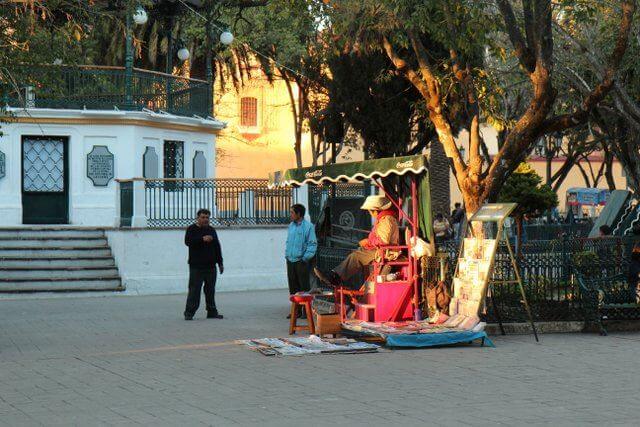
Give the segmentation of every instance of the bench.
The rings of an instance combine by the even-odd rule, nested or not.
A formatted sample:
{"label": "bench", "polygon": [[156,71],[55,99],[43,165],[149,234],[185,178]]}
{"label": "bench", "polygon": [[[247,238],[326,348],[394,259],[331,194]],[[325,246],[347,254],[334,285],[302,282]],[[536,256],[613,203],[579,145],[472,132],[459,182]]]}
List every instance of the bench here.
{"label": "bench", "polygon": [[593,322],[597,324],[600,330],[600,335],[607,335],[607,331],[604,325],[605,321],[613,319],[618,320],[623,320],[640,319],[640,304],[638,304],[630,291],[626,275],[621,273],[613,275],[601,277],[587,277],[576,270],[575,275],[579,286],[582,297],[582,306],[585,318],[585,322]]}

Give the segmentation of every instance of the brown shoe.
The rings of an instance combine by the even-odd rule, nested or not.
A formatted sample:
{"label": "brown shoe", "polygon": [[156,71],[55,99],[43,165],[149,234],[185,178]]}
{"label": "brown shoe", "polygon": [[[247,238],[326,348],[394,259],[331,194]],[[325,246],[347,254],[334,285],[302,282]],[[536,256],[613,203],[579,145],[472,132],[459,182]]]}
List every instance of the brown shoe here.
{"label": "brown shoe", "polygon": [[334,272],[330,270],[327,274],[316,267],[314,267],[314,272],[320,281],[327,285],[332,286],[338,286],[341,284],[341,280],[339,276]]}

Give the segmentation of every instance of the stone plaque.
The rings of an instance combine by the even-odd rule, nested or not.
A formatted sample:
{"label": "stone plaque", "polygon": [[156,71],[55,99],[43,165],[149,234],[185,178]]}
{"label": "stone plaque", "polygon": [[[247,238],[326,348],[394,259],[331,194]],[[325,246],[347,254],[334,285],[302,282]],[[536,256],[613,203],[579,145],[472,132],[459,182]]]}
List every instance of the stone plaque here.
{"label": "stone plaque", "polygon": [[6,173],[6,158],[4,153],[0,151],[0,179],[4,178]]}
{"label": "stone plaque", "polygon": [[95,146],[94,144],[92,151],[87,154],[87,177],[92,180],[94,186],[106,186],[109,184],[110,180],[114,178],[114,157],[112,153],[111,154],[106,146]]}
{"label": "stone plaque", "polygon": [[150,179],[156,179],[159,177],[158,172],[158,167],[159,163],[157,154],[154,147],[147,146],[144,154],[143,155],[143,177]]}
{"label": "stone plaque", "polygon": [[198,179],[203,179],[207,178],[207,170],[206,159],[204,155],[203,151],[196,151],[193,160],[193,178]]}

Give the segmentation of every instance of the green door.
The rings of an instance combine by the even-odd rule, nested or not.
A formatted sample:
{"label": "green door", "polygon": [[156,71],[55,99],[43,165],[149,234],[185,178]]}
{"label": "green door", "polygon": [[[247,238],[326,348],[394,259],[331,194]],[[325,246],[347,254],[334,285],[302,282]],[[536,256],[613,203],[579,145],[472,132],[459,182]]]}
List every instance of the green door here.
{"label": "green door", "polygon": [[64,137],[22,136],[22,162],[23,166],[22,179],[22,196],[23,224],[63,224],[68,223],[68,139]]}

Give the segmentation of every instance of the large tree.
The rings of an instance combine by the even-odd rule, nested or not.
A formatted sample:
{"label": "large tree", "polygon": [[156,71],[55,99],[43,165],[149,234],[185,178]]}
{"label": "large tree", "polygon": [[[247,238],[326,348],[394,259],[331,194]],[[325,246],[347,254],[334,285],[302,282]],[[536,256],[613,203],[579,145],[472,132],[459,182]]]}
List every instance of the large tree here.
{"label": "large tree", "polygon": [[[554,86],[554,43],[553,24],[564,25],[555,18],[570,2],[560,2],[553,8],[551,0],[524,0],[516,6],[508,0],[497,0],[494,5],[485,2],[438,0],[432,1],[394,0],[375,0],[364,2],[353,0],[337,0],[330,3],[333,7],[332,20],[337,31],[358,40],[354,47],[383,50],[394,64],[395,70],[406,78],[420,93],[426,105],[428,116],[449,158],[469,214],[475,212],[484,201],[496,199],[503,182],[529,154],[539,138],[547,134],[564,130],[586,122],[592,109],[604,98],[614,84],[616,72],[624,56],[635,10],[635,1],[624,0],[617,3],[614,14],[619,21],[615,37],[606,46],[609,53],[599,80],[574,109],[566,109],[555,101],[561,99]],[[529,86],[523,105],[510,122],[505,122],[504,138],[497,153],[489,159],[480,130],[480,123],[496,113],[499,117],[503,112],[493,110],[496,95],[513,85],[514,80],[525,80]],[[469,118],[464,127],[469,129],[468,160],[463,158],[456,143],[454,121],[465,114]],[[444,46],[449,56],[441,61],[431,50],[431,46]]]}

